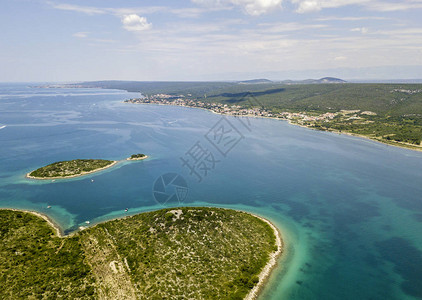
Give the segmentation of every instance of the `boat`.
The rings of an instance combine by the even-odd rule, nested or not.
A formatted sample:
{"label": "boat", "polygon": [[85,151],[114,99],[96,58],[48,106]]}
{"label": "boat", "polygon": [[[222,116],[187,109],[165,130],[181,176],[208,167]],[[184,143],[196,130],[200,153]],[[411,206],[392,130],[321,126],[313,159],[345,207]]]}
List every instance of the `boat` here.
{"label": "boat", "polygon": [[52,207],[49,205],[48,204],[47,209],[50,209]]}

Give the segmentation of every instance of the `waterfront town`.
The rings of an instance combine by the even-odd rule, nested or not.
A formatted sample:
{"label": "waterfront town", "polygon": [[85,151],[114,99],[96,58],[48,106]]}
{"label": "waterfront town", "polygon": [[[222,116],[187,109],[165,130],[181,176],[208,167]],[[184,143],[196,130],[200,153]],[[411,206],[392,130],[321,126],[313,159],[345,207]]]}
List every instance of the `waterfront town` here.
{"label": "waterfront town", "polygon": [[349,120],[356,120],[361,119],[361,115],[376,115],[375,113],[368,111],[360,112],[360,110],[342,110],[338,112],[328,112],[321,114],[306,112],[289,112],[285,111],[281,112],[274,112],[265,108],[258,103],[256,103],[247,107],[239,105],[232,105],[217,103],[203,102],[199,100],[190,99],[182,95],[175,96],[166,94],[156,94],[143,97],[144,98],[134,98],[125,100],[126,103],[145,104],[172,105],[179,106],[200,108],[209,110],[215,113],[236,116],[259,117],[274,118],[288,120],[295,124],[304,125],[312,125],[308,123],[319,122],[327,122],[333,120],[335,117],[340,116]]}

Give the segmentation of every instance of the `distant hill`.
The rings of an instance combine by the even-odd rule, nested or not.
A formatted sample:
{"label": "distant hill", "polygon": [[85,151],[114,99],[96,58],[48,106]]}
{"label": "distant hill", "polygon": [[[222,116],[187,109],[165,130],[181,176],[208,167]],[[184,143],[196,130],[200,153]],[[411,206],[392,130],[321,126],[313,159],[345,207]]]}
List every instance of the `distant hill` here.
{"label": "distant hill", "polygon": [[71,84],[66,84],[43,86],[41,87],[93,88],[116,89],[121,89],[130,92],[141,92],[145,95],[149,94],[166,93],[174,95],[185,94],[190,94],[195,97],[202,96],[205,94],[210,94],[220,90],[234,88],[237,86],[250,91],[255,90],[259,90],[277,87],[284,84],[286,85],[301,84],[319,84],[346,83],[344,80],[332,77],[326,77],[319,79],[310,79],[299,81],[285,80],[287,81],[276,82],[266,79],[256,79],[233,82],[218,82],[186,81],[182,82],[160,81],[121,81],[115,80],[97,81],[83,82]]}
{"label": "distant hill", "polygon": [[192,94],[197,96],[202,95],[221,89],[228,88],[234,85],[238,85],[238,83],[230,82],[191,82],[187,81],[181,82],[173,81],[175,82],[157,81],[127,81],[108,80],[104,81],[81,82],[81,83],[62,85],[65,87],[82,88],[92,88],[115,89],[125,90],[129,92],[140,92],[146,95],[150,94],[165,93],[175,95],[177,95],[181,93]]}
{"label": "distant hill", "polygon": [[345,83],[347,82],[343,80],[338,78],[330,77],[326,77],[322,78],[318,80],[317,79],[317,83]]}
{"label": "distant hill", "polygon": [[272,83],[273,81],[266,79],[255,79],[251,80],[240,81],[237,83],[244,84],[257,84],[268,83]]}
{"label": "distant hill", "polygon": [[347,82],[343,80],[338,78],[330,77],[323,77],[325,78],[316,79],[296,80],[297,81],[291,80],[285,80],[280,83],[287,84],[326,84],[341,83],[345,83]]}

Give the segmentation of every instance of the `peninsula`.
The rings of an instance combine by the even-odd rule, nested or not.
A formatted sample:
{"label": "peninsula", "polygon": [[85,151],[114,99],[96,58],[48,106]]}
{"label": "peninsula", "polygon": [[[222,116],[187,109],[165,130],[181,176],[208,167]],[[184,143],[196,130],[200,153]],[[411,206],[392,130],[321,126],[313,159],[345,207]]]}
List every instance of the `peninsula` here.
{"label": "peninsula", "polygon": [[283,244],[280,233],[275,226],[266,220],[248,213],[228,209],[196,207],[183,207],[150,212],[105,222],[64,237],[58,236],[50,223],[39,216],[27,212],[12,210],[0,210],[0,234],[3,242],[0,246],[0,271],[3,275],[3,282],[0,297],[19,298],[47,298],[51,297],[89,299],[173,299],[178,298],[201,299],[254,299],[276,263],[278,257],[283,251]]}
{"label": "peninsula", "polygon": [[46,166],[40,168],[27,174],[26,177],[33,179],[60,179],[77,177],[86,175],[106,169],[111,167],[115,165],[117,161],[104,160],[100,159],[75,159],[77,160],[64,161],[56,162]]}

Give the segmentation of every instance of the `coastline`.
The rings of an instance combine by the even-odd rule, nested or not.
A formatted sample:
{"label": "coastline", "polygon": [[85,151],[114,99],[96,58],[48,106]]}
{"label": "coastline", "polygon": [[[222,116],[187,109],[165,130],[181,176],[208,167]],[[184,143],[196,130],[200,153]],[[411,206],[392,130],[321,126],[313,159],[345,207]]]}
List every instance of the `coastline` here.
{"label": "coastline", "polygon": [[[276,239],[277,251],[270,253],[269,259],[267,263],[258,275],[259,281],[249,292],[245,297],[244,300],[253,300],[259,297],[260,293],[267,283],[273,271],[278,264],[278,260],[284,253],[284,242],[279,228],[275,226],[272,222],[258,215],[246,211],[238,210],[234,210],[236,211],[248,214],[257,218],[268,224],[273,230]],[[21,209],[11,208],[0,208],[0,210],[7,210],[19,212],[29,213],[45,220],[48,224],[54,230],[57,237],[61,238],[65,238],[69,236],[83,230],[77,230],[69,234],[65,234],[62,228],[51,218],[47,215],[43,213],[37,211]],[[107,222],[115,220],[122,219],[129,217],[130,216],[125,216],[104,221],[92,226],[95,226],[101,223]],[[220,207],[224,209],[226,208]]]}
{"label": "coastline", "polygon": [[[259,281],[249,292],[243,299],[250,300],[256,299],[259,295],[264,286],[268,283],[268,279],[273,271],[277,264],[278,259],[284,251],[284,242],[283,242],[280,230],[270,221],[265,218],[243,210],[238,210],[220,207],[219,209],[228,210],[239,212],[252,216],[261,220],[266,223],[271,227],[274,232],[275,236],[275,242],[277,246],[277,251],[272,252],[269,256],[267,263],[258,275]],[[64,234],[59,226],[49,217],[43,213],[35,211],[23,209],[5,208],[0,208],[1,210],[28,213],[43,219],[53,230],[58,238],[63,238],[65,239],[71,236],[76,232],[69,234]],[[116,219],[111,219],[104,222],[109,222]],[[211,208],[218,208],[216,207],[208,207]],[[115,218],[118,219],[123,219],[121,218]],[[122,218],[127,218],[127,216]],[[95,224],[97,225],[101,223]]]}
{"label": "coastline", "polygon": [[113,161],[113,163],[104,167],[92,171],[86,172],[82,172],[82,173],[69,176],[49,177],[35,177],[30,175],[33,171],[30,172],[25,175],[25,177],[29,179],[42,180],[52,180],[63,179],[74,178],[83,176],[95,173],[112,167],[116,165],[119,161]]}
{"label": "coastline", "polygon": [[279,228],[275,226],[272,222],[260,216],[247,212],[249,214],[265,222],[273,229],[276,239],[277,250],[269,255],[269,260],[262,270],[258,276],[259,277],[259,281],[246,296],[243,300],[251,300],[259,298],[260,293],[265,286],[269,279],[273,271],[276,267],[278,263],[278,259],[284,254],[284,242],[282,238],[282,235]]}
{"label": "coastline", "polygon": [[[278,120],[285,121],[292,125],[297,126],[308,129],[317,131],[335,133],[340,135],[344,134],[345,135],[357,137],[372,141],[389,146],[397,147],[398,148],[416,151],[422,152],[422,147],[405,143],[396,142],[392,141],[388,142],[378,139],[363,135],[350,132],[341,131],[333,130],[318,130],[310,126],[303,125],[295,123],[288,119],[277,118],[275,117],[270,117],[250,115],[242,115],[238,116],[219,113],[213,111],[205,108],[200,108],[211,112],[217,114],[221,115],[225,115],[237,117],[248,117],[268,119]],[[191,107],[194,108],[196,107]]]}
{"label": "coastline", "polygon": [[65,235],[64,232],[60,226],[51,218],[47,215],[43,213],[35,211],[22,209],[8,208],[0,208],[0,210],[6,210],[20,212],[29,213],[36,216],[41,218],[47,222],[54,230],[57,236],[61,238],[68,236],[69,235]]}
{"label": "coastline", "polygon": [[356,137],[362,138],[376,142],[382,144],[390,146],[398,147],[398,148],[422,152],[422,147],[406,143],[395,142],[393,141],[388,142],[380,140],[381,139],[372,138],[368,136],[347,132],[342,131],[342,132],[334,130],[318,130],[310,126],[303,125],[295,123],[288,119],[279,118],[275,117],[271,117],[251,115],[235,115],[220,113],[207,108],[191,106],[181,105],[166,104],[150,103],[138,103],[124,102],[123,103],[139,104],[150,105],[152,104],[156,105],[171,106],[175,106],[205,110],[215,114],[226,116],[241,117],[245,117],[249,118],[251,117],[256,118],[271,119],[276,120],[287,121],[289,124],[312,130],[335,133],[338,134],[343,134]]}
{"label": "coastline", "polygon": [[[372,141],[389,146],[397,147],[398,148],[416,151],[422,152],[422,147],[417,146],[406,143],[395,142],[393,141],[388,142],[375,138],[371,138],[371,137],[355,133],[342,131],[341,132],[336,130],[318,130],[310,126],[303,125],[292,122],[290,121],[292,120],[287,120],[289,124],[312,130],[318,131],[325,132],[333,133],[341,135],[346,135],[361,138]],[[270,118],[268,117],[262,117],[265,118]],[[276,118],[271,118],[274,119],[278,119]]]}

